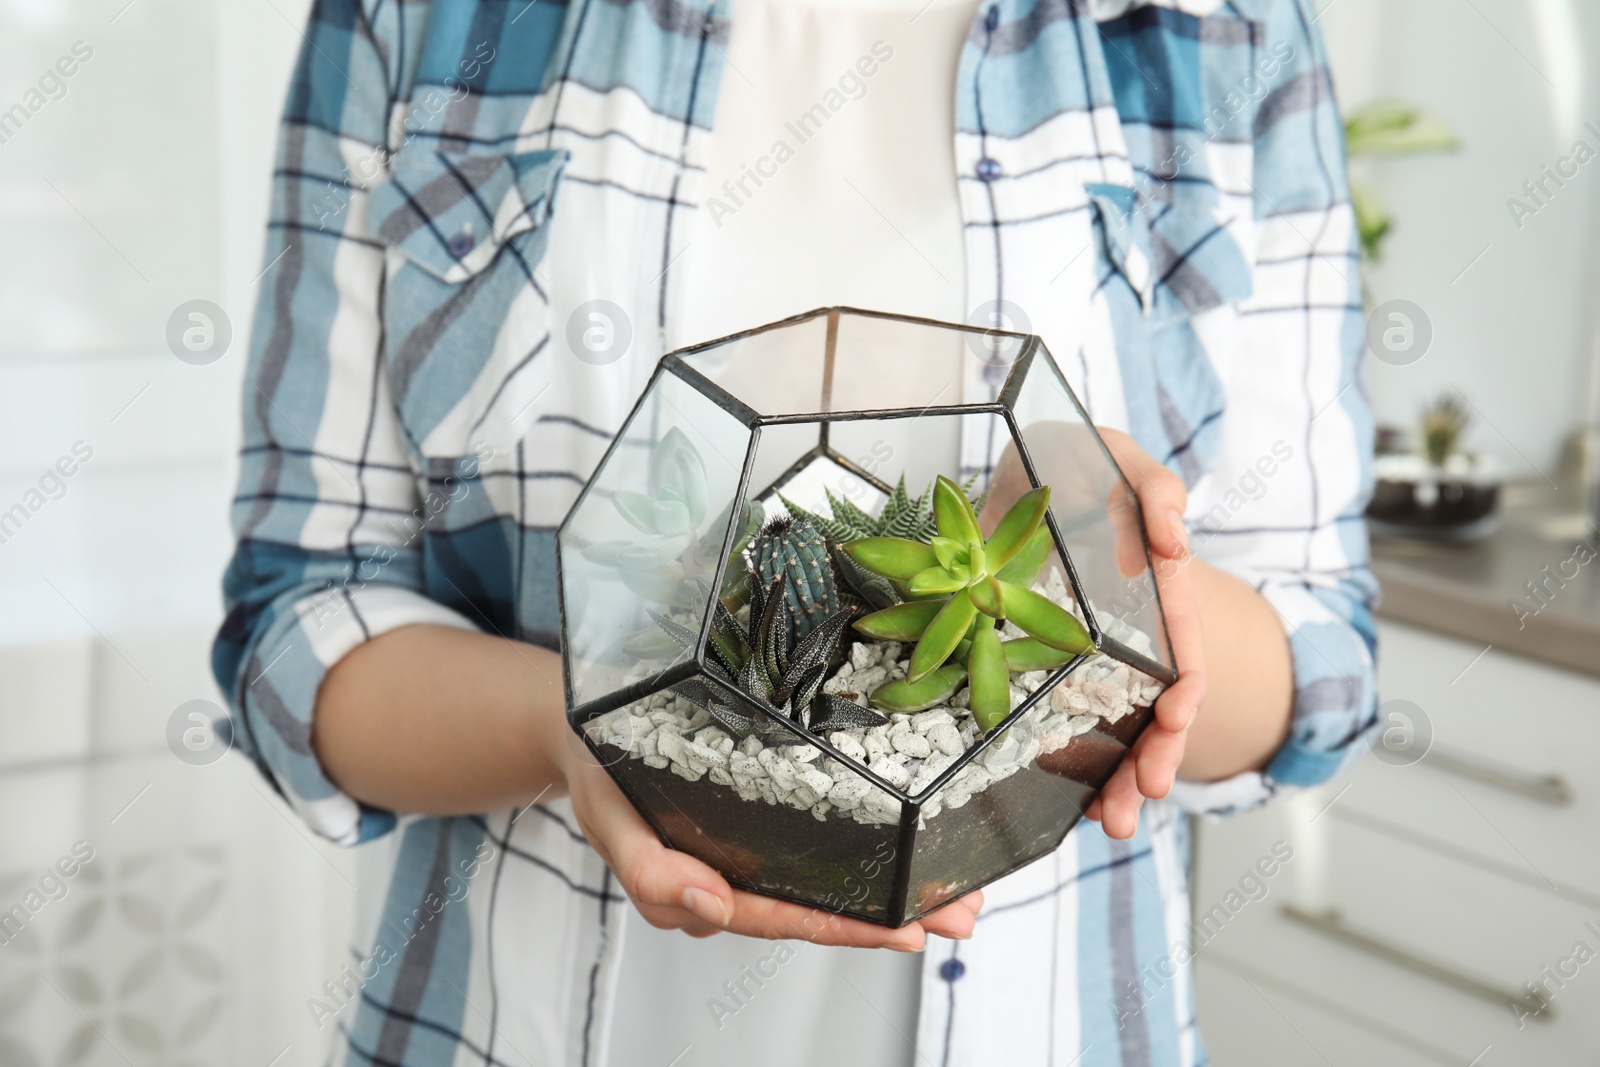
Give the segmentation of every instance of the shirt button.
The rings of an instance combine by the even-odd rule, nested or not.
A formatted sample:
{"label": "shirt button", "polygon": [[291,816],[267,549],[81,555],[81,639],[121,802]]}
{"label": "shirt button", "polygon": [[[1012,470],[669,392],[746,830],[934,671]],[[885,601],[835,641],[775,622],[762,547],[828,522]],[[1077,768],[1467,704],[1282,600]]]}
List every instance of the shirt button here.
{"label": "shirt button", "polygon": [[982,181],[991,182],[1001,177],[1003,172],[1001,165],[996,159],[985,157],[978,161],[975,168],[977,177]]}
{"label": "shirt button", "polygon": [[1000,21],[1000,13],[997,5],[991,5],[987,11],[985,18],[985,27],[988,32],[993,33]]}
{"label": "shirt button", "polygon": [[964,975],[966,968],[964,963],[956,958],[951,958],[940,965],[939,970],[940,977],[947,982],[953,982],[959,979]]}
{"label": "shirt button", "polygon": [[475,244],[475,240],[471,234],[466,232],[460,232],[447,239],[447,249],[452,256],[459,259],[471,252]]}

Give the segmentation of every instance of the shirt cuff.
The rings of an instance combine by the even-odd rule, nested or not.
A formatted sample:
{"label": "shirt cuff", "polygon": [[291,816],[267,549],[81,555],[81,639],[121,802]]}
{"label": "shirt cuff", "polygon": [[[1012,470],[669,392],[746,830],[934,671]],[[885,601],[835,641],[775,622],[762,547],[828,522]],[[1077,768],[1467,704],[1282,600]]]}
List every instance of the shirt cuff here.
{"label": "shirt cuff", "polygon": [[310,744],[312,719],[318,690],[327,672],[350,651],[371,638],[411,625],[428,624],[476,630],[464,616],[406,587],[372,584],[355,591],[324,590],[300,599],[271,624],[249,656],[241,680],[235,734],[283,796],[316,833],[340,845],[352,845],[387,833],[395,825],[394,813],[366,806],[340,790],[328,777]]}

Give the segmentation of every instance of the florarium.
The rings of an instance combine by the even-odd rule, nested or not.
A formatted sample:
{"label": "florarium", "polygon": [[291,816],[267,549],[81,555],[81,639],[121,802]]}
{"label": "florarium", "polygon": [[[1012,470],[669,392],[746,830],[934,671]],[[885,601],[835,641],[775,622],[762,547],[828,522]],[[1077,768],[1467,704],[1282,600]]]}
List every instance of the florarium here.
{"label": "florarium", "polygon": [[566,693],[572,726],[666,843],[698,857],[743,888],[898,926],[1055,849],[1152,717],[1152,702],[1175,676],[1137,500],[1044,345],[1033,337],[835,307],[667,355],[562,526],[558,537]]}

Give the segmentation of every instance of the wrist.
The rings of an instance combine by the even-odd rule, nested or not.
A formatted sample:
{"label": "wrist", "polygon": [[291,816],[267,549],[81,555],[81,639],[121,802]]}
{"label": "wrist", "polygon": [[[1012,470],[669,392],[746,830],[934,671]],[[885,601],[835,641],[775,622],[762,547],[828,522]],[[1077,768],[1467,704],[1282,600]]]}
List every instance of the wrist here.
{"label": "wrist", "polygon": [[582,740],[572,730],[567,719],[560,657],[556,654],[536,647],[529,650],[530,658],[537,662],[530,673],[528,693],[530,697],[529,752],[530,776],[535,783],[533,791],[547,799],[566,795],[575,760],[583,750]]}

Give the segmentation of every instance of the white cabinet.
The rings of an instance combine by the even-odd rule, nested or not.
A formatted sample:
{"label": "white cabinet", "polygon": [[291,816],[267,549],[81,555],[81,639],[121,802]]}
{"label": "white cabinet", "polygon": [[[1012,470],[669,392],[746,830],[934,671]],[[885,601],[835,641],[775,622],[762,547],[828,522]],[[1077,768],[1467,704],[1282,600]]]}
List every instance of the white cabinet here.
{"label": "white cabinet", "polygon": [[1277,840],[1288,842],[1295,854],[1266,892],[1210,935],[1199,952],[1197,991],[1200,1024],[1219,1067],[1295,1064],[1558,1064],[1591,1062],[1600,1034],[1600,681],[1397,625],[1383,625],[1379,687],[1388,712],[1410,716],[1389,721],[1398,741],[1411,729],[1419,744],[1406,759],[1366,755],[1350,775],[1285,803],[1199,829],[1194,896],[1199,920]]}

